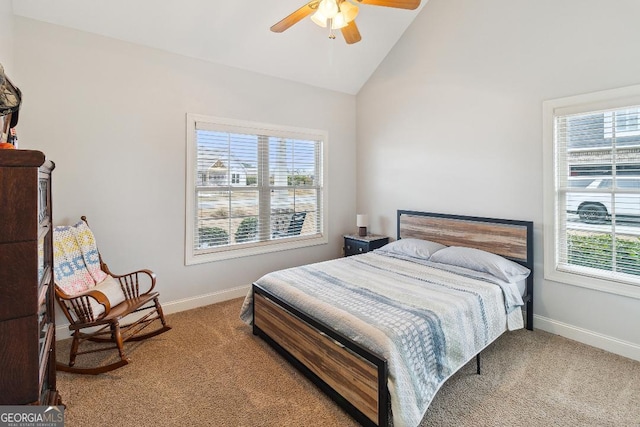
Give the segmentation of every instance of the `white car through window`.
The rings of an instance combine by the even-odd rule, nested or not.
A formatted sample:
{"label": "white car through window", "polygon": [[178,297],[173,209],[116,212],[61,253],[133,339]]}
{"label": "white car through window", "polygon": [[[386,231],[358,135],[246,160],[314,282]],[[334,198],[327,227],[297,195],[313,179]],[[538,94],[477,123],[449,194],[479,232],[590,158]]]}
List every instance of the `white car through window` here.
{"label": "white car through window", "polygon": [[570,178],[569,185],[566,195],[566,213],[577,214],[580,220],[587,223],[602,223],[612,219],[614,215],[617,220],[626,221],[640,222],[640,177],[623,176],[615,177],[604,177],[590,178],[586,177]]}

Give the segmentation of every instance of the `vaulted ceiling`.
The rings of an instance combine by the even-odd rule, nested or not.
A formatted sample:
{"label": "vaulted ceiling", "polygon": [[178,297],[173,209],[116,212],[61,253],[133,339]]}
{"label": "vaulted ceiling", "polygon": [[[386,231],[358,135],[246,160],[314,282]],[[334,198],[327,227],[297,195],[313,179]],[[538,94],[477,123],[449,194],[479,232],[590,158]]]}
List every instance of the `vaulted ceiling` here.
{"label": "vaulted ceiling", "polygon": [[423,7],[426,0],[414,11],[367,5],[361,5],[356,21],[363,39],[358,44],[346,45],[338,29],[336,40],[329,40],[327,29],[317,26],[308,17],[282,33],[270,32],[271,26],[304,4],[307,0],[185,0],[179,1],[133,0],[12,0],[14,14],[179,54],[346,93],[356,94],[395,44]]}

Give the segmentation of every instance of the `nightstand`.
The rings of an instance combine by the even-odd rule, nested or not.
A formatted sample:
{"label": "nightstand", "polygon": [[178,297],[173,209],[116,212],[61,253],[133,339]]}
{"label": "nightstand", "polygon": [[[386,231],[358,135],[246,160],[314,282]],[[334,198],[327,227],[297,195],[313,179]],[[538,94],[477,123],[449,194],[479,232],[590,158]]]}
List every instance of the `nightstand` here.
{"label": "nightstand", "polygon": [[356,234],[344,235],[344,255],[347,256],[355,255],[365,253],[381,247],[389,242],[389,237],[380,235],[370,234],[366,236],[360,236]]}

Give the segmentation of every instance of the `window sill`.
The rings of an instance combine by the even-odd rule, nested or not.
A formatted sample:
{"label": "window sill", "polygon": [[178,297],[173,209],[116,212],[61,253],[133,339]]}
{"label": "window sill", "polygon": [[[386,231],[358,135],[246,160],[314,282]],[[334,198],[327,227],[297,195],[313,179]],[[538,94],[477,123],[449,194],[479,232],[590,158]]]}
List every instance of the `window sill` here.
{"label": "window sill", "polygon": [[186,254],[185,261],[185,265],[193,265],[224,260],[258,255],[313,246],[328,244],[328,237],[321,235],[310,237],[302,237],[290,239],[282,239],[282,241],[272,241],[259,243],[242,247],[228,247],[197,254],[192,251]]}
{"label": "window sill", "polygon": [[544,276],[545,280],[576,286],[599,291],[636,299],[640,299],[640,286],[625,283],[612,280],[601,279],[565,271],[561,271],[547,266],[548,262],[545,262],[545,272]]}

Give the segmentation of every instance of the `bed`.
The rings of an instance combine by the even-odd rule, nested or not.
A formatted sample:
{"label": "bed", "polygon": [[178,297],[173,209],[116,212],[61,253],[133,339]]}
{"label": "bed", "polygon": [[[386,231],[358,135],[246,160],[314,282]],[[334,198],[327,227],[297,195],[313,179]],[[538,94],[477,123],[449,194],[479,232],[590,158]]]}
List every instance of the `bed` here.
{"label": "bed", "polygon": [[480,369],[480,352],[506,331],[522,328],[533,329],[533,222],[400,210],[397,214],[397,240],[373,252],[269,273],[254,283],[243,304],[240,318],[253,327],[253,333],[261,337],[364,426],[418,426],[433,397],[446,380],[475,356]]}

